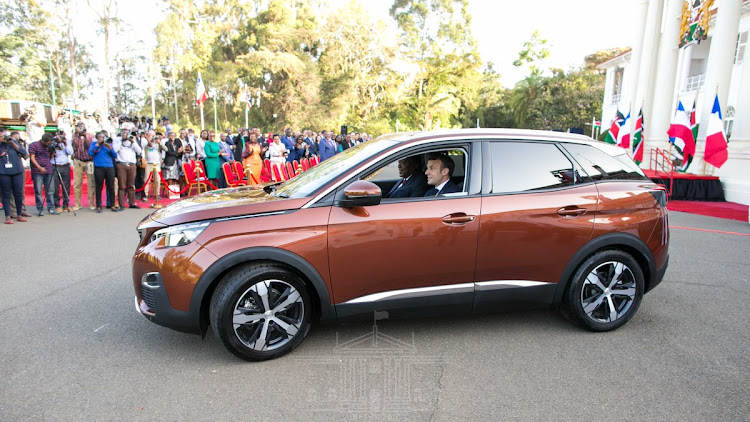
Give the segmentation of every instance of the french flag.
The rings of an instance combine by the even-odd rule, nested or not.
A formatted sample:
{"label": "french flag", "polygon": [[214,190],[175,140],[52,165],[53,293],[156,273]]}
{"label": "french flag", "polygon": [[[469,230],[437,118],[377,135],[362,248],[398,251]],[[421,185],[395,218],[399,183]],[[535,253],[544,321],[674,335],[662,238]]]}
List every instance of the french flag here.
{"label": "french flag", "polygon": [[197,90],[196,99],[196,104],[201,105],[208,99],[206,91],[200,72],[199,71],[196,88]]}
{"label": "french flag", "polygon": [[693,157],[695,154],[695,140],[690,125],[690,121],[688,115],[685,110],[683,104],[679,101],[676,113],[667,132],[671,142],[683,156],[683,161],[688,161],[688,156]]}
{"label": "french flag", "polygon": [[709,117],[706,135],[706,143],[704,157],[705,162],[719,168],[728,160],[728,141],[725,134],[718,94],[717,94],[713,105],[711,114]]}

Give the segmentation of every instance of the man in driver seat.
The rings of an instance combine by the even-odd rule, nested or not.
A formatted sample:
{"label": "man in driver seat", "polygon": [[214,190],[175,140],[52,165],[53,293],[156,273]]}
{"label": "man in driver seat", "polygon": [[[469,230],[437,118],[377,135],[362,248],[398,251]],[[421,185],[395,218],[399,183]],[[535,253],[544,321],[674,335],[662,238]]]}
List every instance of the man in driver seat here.
{"label": "man in driver seat", "polygon": [[461,189],[451,181],[451,178],[455,165],[452,159],[445,154],[441,153],[435,153],[428,156],[426,175],[428,184],[435,187],[426,192],[425,197],[435,196],[443,194],[461,192]]}
{"label": "man in driver seat", "polygon": [[387,198],[399,198],[422,197],[429,188],[425,175],[420,172],[421,162],[420,157],[416,155],[404,158],[398,161],[398,168],[400,179],[389,192]]}

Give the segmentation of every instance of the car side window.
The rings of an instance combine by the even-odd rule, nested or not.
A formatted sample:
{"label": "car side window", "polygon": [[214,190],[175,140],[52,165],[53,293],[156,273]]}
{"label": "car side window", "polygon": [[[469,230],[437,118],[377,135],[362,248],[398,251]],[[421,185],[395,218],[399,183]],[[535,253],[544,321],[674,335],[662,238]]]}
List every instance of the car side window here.
{"label": "car side window", "polygon": [[614,157],[604,152],[593,146],[578,144],[566,143],[561,146],[570,153],[573,158],[594,181],[611,180],[649,180],[633,161],[624,153],[620,156]]}
{"label": "car side window", "polygon": [[518,142],[491,142],[492,164],[492,193],[509,193],[528,192],[549,189],[561,188],[585,182],[572,163],[554,143]]}
{"label": "car side window", "polygon": [[[424,199],[428,192],[433,196],[460,195],[466,191],[466,166],[468,162],[467,151],[462,148],[450,148],[426,152],[422,152],[399,158],[389,162],[361,178],[376,184],[381,188],[384,202]],[[436,186],[442,188],[437,191]],[[429,166],[432,159],[432,167]]]}

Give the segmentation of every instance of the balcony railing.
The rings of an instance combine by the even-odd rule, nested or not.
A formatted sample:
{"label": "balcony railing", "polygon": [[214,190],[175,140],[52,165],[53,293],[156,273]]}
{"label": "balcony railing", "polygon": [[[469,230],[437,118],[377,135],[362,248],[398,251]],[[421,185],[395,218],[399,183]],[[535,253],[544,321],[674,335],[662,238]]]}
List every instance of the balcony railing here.
{"label": "balcony railing", "polygon": [[684,84],[683,91],[696,91],[700,89],[705,83],[705,74],[698,74],[700,75],[691,76],[686,79]]}

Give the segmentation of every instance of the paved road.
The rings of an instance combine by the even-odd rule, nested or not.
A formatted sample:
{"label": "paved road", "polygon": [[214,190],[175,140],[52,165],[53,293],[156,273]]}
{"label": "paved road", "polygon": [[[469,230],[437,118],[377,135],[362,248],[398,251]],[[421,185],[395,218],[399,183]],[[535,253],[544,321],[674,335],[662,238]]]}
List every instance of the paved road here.
{"label": "paved road", "polygon": [[[78,215],[46,216],[25,224],[0,227],[0,287],[0,421],[33,420],[332,420],[615,420],[750,420],[750,260],[750,237],[676,229],[672,231],[671,265],[663,284],[646,296],[636,317],[615,333],[597,334],[576,329],[556,312],[549,310],[475,317],[379,321],[375,338],[372,324],[314,327],[305,342],[293,353],[275,361],[254,364],[241,361],[226,352],[210,332],[205,339],[156,326],[134,312],[130,260],[137,238],[134,225],[147,214],[146,210],[96,214],[83,210]],[[748,224],[672,212],[671,225],[750,233]]]}

